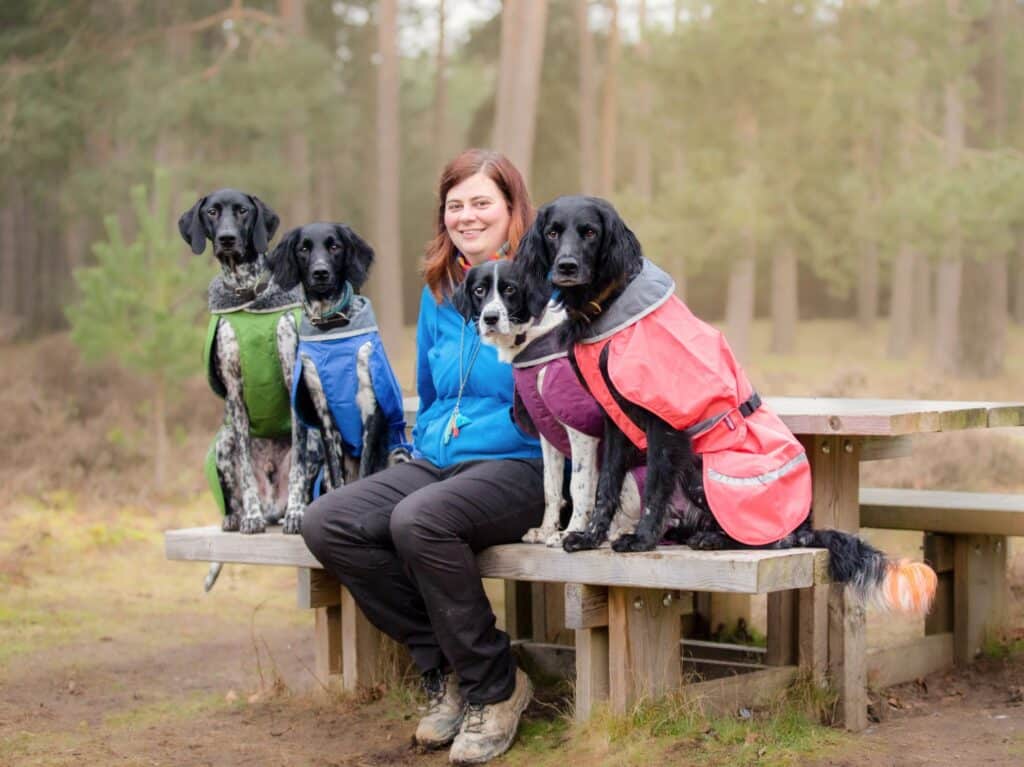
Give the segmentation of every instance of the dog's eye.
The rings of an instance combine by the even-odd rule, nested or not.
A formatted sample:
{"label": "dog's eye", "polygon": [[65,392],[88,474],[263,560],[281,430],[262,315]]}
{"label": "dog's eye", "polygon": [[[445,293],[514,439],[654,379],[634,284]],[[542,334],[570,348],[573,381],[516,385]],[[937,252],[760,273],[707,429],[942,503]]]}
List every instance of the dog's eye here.
{"label": "dog's eye", "polygon": [[248,208],[241,206],[240,208],[239,206],[238,211],[237,211],[239,215],[244,215],[248,212]]}
{"label": "dog's eye", "polygon": [[329,247],[329,251],[333,253],[338,251],[341,249],[340,245],[336,243],[332,243]]}
{"label": "dog's eye", "polygon": [[546,235],[548,239],[555,240],[559,238],[559,232],[556,230],[549,230]]}
{"label": "dog's eye", "polygon": [[479,285],[474,287],[472,293],[477,297],[483,297],[486,292],[486,287]]}
{"label": "dog's eye", "polygon": [[516,286],[512,285],[506,285],[503,291],[506,296],[513,296],[516,292]]}
{"label": "dog's eye", "polygon": [[595,230],[591,228],[584,229],[583,235],[584,239],[593,239],[597,234]]}
{"label": "dog's eye", "polygon": [[208,216],[212,217],[210,218],[215,218],[219,215],[219,211],[215,208],[209,208],[207,211]]}
{"label": "dog's eye", "polygon": [[304,253],[308,253],[310,250],[310,246],[306,243],[304,243],[299,246],[299,252]]}

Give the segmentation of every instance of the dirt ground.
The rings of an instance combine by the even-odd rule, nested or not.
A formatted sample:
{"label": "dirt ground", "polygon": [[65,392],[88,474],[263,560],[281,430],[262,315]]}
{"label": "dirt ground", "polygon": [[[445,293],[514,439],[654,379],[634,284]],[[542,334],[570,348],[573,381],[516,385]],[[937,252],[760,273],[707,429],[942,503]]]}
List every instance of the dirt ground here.
{"label": "dirt ground", "polygon": [[[184,385],[172,410],[172,478],[161,491],[151,486],[145,386],[131,376],[97,372],[82,365],[65,337],[56,336],[29,346],[0,346],[0,578],[0,766],[57,765],[441,765],[446,753],[420,754],[409,745],[420,709],[411,690],[396,684],[370,702],[323,694],[312,673],[312,614],[296,609],[293,571],[229,565],[211,594],[201,591],[205,565],[165,561],[162,546],[163,529],[211,523],[211,506],[198,468],[219,409],[200,378]],[[780,724],[767,735],[760,721],[702,722],[695,731],[607,721],[583,728],[571,724],[565,698],[550,690],[529,711],[516,746],[500,764],[560,765],[568,759],[595,764],[804,764],[858,767],[889,765],[1024,765],[1024,655],[1012,655],[882,692],[872,707],[876,720],[865,733],[850,737],[826,728]],[[895,485],[1024,491],[1024,452],[1015,436],[991,435],[925,445],[914,463],[871,464],[868,479]],[[918,377],[909,369],[886,372],[875,390],[860,372],[841,369],[816,389],[772,363],[760,365],[758,379],[772,381],[778,393],[891,394]],[[951,390],[921,391],[919,397],[1010,399],[1016,384],[1009,378],[983,389],[957,383]],[[1018,554],[1013,566],[1014,627],[1024,626],[1024,559]],[[874,626],[871,640],[886,636],[886,626]]]}

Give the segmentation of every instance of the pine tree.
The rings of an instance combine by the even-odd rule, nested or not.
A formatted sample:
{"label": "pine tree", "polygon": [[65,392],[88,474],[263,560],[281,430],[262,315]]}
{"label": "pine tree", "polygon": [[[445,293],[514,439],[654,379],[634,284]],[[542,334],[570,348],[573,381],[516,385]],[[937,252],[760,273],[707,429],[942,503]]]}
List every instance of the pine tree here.
{"label": "pine tree", "polygon": [[198,372],[203,336],[201,318],[205,311],[203,286],[208,279],[208,263],[203,259],[182,256],[183,248],[179,236],[166,225],[170,217],[169,178],[165,171],[155,171],[151,198],[144,185],[133,186],[130,195],[134,217],[133,228],[137,233],[132,241],[126,240],[117,215],[105,216],[106,239],[93,244],[96,265],[77,269],[74,275],[79,291],[78,301],[66,311],[74,341],[87,361],[117,364],[148,380],[152,393],[151,410],[154,445],[154,483],[157,490],[165,484],[167,460],[167,400],[173,385]]}

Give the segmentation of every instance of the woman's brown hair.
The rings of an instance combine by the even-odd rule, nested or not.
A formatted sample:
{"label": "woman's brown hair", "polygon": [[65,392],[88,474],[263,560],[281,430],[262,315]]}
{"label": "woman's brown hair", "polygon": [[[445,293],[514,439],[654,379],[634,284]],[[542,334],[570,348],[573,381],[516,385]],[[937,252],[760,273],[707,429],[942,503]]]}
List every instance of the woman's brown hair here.
{"label": "woman's brown hair", "polygon": [[514,256],[520,240],[533,221],[534,211],[522,176],[509,159],[497,151],[481,149],[469,149],[462,152],[445,167],[440,178],[435,237],[427,243],[423,277],[438,302],[445,295],[450,295],[455,285],[463,280],[463,270],[456,262],[456,250],[447,232],[444,221],[446,197],[450,189],[476,173],[483,173],[495,183],[504,197],[510,213],[508,242],[510,253]]}

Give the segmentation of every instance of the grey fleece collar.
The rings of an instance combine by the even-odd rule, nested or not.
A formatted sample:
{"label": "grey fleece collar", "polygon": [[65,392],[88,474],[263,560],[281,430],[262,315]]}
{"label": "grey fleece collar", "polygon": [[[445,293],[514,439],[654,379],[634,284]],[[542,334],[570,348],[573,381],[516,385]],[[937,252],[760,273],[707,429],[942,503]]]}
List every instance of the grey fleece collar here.
{"label": "grey fleece collar", "polygon": [[597,316],[585,330],[579,343],[594,343],[604,339],[635,323],[661,306],[674,294],[675,284],[671,276],[645,258],[641,272],[628,284],[620,295]]}

